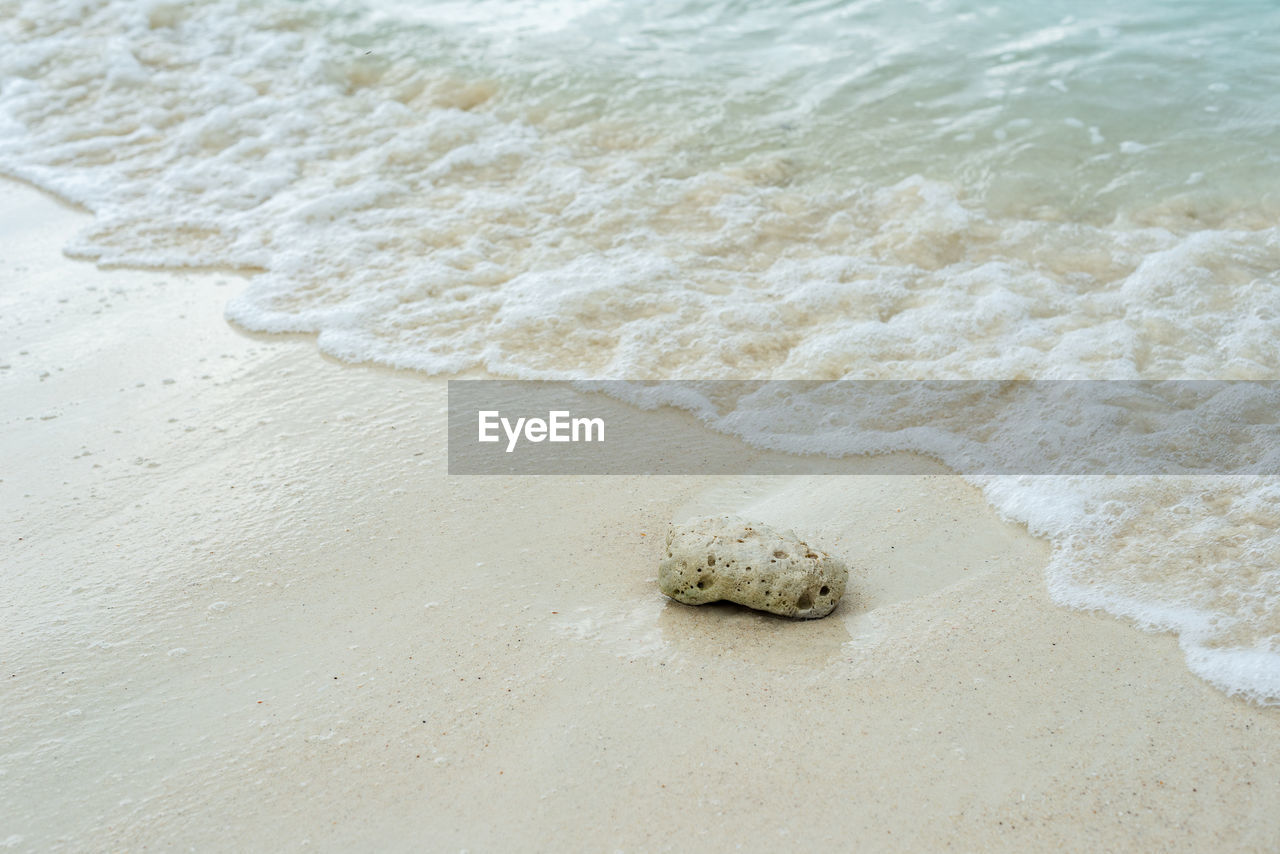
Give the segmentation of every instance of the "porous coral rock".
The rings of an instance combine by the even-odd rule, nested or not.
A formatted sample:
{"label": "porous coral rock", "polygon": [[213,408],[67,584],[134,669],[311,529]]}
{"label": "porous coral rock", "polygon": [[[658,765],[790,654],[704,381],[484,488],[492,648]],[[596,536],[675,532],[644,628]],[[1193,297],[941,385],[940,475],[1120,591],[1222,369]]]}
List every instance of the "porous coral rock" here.
{"label": "porous coral rock", "polygon": [[715,516],[671,526],[667,534],[665,554],[659,565],[658,585],[664,594],[682,603],[697,605],[723,600],[785,616],[806,619],[827,616],[841,600],[847,584],[848,570],[841,561],[803,542],[792,531],[777,531],[767,525],[727,516]]}

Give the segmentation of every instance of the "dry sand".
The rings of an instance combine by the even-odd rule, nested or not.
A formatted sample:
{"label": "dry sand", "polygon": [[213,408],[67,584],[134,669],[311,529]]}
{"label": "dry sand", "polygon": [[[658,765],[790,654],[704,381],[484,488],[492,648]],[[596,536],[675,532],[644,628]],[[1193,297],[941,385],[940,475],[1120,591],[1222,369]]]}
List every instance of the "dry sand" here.
{"label": "dry sand", "polygon": [[[0,184],[0,678],[0,843],[19,850],[274,849],[762,851],[803,844],[874,850],[1278,850],[1280,842],[1280,713],[1225,696],[1187,672],[1175,639],[1052,605],[1043,584],[1047,545],[995,517],[973,489],[949,475],[802,478],[450,477],[446,473],[444,380],[326,361],[308,339],[246,337],[222,321],[221,305],[243,282],[233,274],[103,270],[61,257],[60,246],[87,218],[24,185]],[[856,568],[853,597],[825,621],[794,623],[725,605],[693,608],[662,599],[653,581],[666,523],[702,511],[745,513],[813,535]]]}

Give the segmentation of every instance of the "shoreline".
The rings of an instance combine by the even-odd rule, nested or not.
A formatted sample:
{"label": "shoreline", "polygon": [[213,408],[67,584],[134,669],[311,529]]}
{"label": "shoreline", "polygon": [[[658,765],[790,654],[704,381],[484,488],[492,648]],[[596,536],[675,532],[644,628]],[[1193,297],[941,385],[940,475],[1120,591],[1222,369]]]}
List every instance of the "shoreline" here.
{"label": "shoreline", "polygon": [[[528,839],[590,848],[762,850],[786,841],[895,848],[1269,849],[1280,843],[1280,711],[1225,696],[1188,672],[1175,637],[1144,634],[1119,619],[1058,608],[1045,592],[1046,545],[1004,521],[960,478],[936,474],[760,482],[709,477],[449,477],[445,472],[444,379],[320,357],[313,341],[245,333],[223,321],[222,307],[239,281],[234,273],[102,270],[59,253],[85,215],[23,184],[0,181],[0,269],[10,284],[0,296],[5,459],[0,495],[8,525],[0,654],[10,695],[1,729],[0,843],[20,849],[349,846],[503,848]],[[743,508],[819,536],[864,570],[865,610],[797,624],[722,605],[694,609],[664,600],[653,582],[665,525],[679,514],[709,507]]]}

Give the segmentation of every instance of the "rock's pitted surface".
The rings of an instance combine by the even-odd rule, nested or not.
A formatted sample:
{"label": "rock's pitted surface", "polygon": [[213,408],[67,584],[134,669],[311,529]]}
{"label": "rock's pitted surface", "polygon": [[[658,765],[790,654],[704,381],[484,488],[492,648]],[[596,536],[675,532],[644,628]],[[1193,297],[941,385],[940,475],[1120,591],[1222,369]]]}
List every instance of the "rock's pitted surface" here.
{"label": "rock's pitted surface", "polygon": [[658,583],[663,593],[680,602],[695,605],[724,600],[785,616],[806,619],[824,617],[834,609],[844,594],[849,572],[841,561],[803,542],[792,531],[777,531],[766,525],[726,516],[704,518],[682,525],[672,525],[667,534],[665,557],[660,561]]}

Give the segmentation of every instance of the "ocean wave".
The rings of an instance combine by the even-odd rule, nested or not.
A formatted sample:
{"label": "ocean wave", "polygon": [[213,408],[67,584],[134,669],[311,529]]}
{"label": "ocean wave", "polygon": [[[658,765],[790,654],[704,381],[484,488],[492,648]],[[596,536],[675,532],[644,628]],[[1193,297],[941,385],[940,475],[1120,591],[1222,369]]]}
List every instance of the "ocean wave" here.
{"label": "ocean wave", "polygon": [[[67,251],[105,265],[238,268],[256,272],[227,317],[253,331],[316,333],[320,349],[336,357],[444,374],[478,367],[511,378],[1275,378],[1280,359],[1280,246],[1272,139],[1249,66],[1270,47],[1253,36],[1180,18],[1093,19],[984,23],[983,11],[955,2],[904,40],[910,21],[857,5],[812,4],[798,16],[711,2],[655,19],[645,4],[575,4],[562,26],[515,14],[505,26],[476,27],[460,12],[435,17],[341,3],[0,0],[0,169],[87,207],[95,217]],[[1054,542],[1049,589],[1065,605],[1104,609],[1180,634],[1191,668],[1220,687],[1263,702],[1280,700],[1280,497],[1268,478],[1025,478],[993,478],[982,484],[996,508]],[[1193,29],[1210,59],[1229,46],[1245,58],[1171,83],[1152,70]],[[1194,116],[1160,94],[1189,82],[1199,88]],[[948,23],[974,42],[958,52],[940,48]],[[850,42],[881,52],[857,65]],[[1094,58],[1081,49],[1097,40],[1110,46]],[[1115,88],[1130,73],[1136,93]]]}

